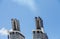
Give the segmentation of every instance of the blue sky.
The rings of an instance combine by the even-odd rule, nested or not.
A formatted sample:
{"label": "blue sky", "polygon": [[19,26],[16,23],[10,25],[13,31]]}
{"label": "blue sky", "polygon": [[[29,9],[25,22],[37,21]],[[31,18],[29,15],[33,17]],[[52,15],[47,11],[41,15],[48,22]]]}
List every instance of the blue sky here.
{"label": "blue sky", "polygon": [[[0,39],[8,39],[7,36],[6,31],[11,29],[12,28],[11,21],[12,18],[17,18],[20,22],[20,29],[23,34],[24,34],[25,38],[26,39],[32,39],[32,30],[36,29],[35,28],[35,21],[34,17],[37,16],[39,16],[43,19],[44,29],[47,34],[49,39],[60,39],[60,0],[0,0]],[[2,31],[3,33],[1,33]],[[5,32],[6,33],[4,33],[4,32]]]}

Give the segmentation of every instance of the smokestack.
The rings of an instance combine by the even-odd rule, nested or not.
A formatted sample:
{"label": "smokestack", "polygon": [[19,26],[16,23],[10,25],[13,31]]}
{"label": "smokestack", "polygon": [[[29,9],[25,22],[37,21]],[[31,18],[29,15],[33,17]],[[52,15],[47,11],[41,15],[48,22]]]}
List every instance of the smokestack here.
{"label": "smokestack", "polygon": [[19,22],[17,19],[11,19],[12,25],[13,32],[15,30],[16,31],[20,31],[20,29],[19,25],[20,27]]}

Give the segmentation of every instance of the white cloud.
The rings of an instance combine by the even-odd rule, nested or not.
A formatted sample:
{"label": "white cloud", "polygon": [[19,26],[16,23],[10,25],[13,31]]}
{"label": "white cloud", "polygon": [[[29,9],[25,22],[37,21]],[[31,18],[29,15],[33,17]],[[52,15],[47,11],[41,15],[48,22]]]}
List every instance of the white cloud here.
{"label": "white cloud", "polygon": [[0,34],[3,35],[8,35],[10,30],[11,31],[13,30],[11,29],[8,31],[7,29],[3,28],[1,29],[0,30]]}
{"label": "white cloud", "polygon": [[5,28],[1,28],[3,29],[0,29],[0,34],[3,35],[8,35],[8,30],[5,29]]}
{"label": "white cloud", "polygon": [[14,30],[10,29],[9,32]]}
{"label": "white cloud", "polygon": [[34,11],[36,11],[37,8],[36,7],[35,1],[33,0],[13,0],[13,1],[18,3],[22,5],[29,6],[30,9]]}

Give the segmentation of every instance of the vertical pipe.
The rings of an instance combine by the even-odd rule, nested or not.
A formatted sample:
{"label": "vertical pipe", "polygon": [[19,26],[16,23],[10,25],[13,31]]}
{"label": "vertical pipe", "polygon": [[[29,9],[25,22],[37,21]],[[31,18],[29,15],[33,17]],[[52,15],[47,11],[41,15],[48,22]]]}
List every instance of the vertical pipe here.
{"label": "vertical pipe", "polygon": [[17,19],[11,19],[12,25],[12,29],[15,30],[20,31],[19,22]]}
{"label": "vertical pipe", "polygon": [[35,18],[36,24],[36,29],[41,29],[41,26],[39,24],[39,20],[36,16]]}

